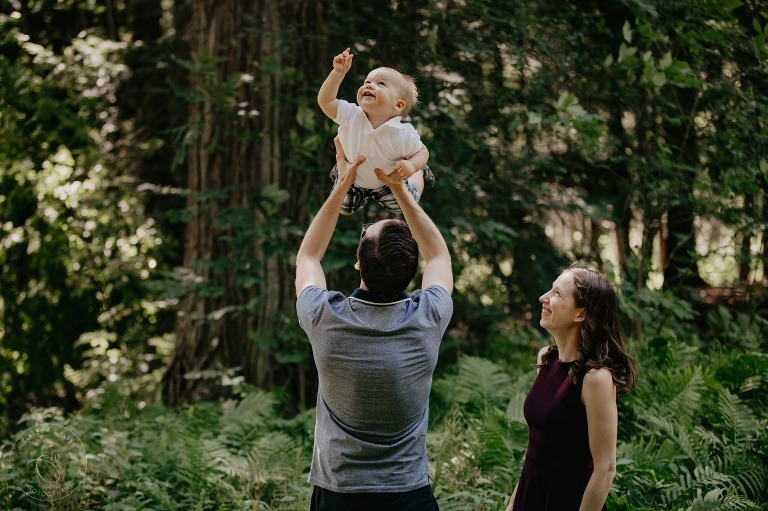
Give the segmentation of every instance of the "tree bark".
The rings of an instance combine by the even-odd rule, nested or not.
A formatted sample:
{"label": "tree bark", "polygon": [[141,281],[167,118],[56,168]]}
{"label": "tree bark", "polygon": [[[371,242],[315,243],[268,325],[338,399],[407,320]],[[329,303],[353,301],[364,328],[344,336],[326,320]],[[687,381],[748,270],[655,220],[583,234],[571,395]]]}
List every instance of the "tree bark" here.
{"label": "tree bark", "polygon": [[692,127],[698,103],[696,90],[678,91],[678,98],[683,112],[689,112],[689,117],[686,123],[666,125],[667,139],[679,141],[679,165],[678,172],[684,176],[676,181],[676,191],[670,194],[667,212],[666,237],[662,240],[666,245],[664,252],[666,257],[663,268],[664,284],[665,288],[674,290],[684,296],[688,296],[691,287],[704,287],[705,283],[699,274],[698,263],[699,258],[696,247],[695,216],[693,194],[693,184],[695,180],[695,170],[699,165],[695,132]]}
{"label": "tree bark", "polygon": [[[285,71],[289,69],[321,78],[315,68],[322,45],[305,43],[320,20],[322,8],[319,2],[264,0],[247,2],[235,0],[193,0],[188,32],[193,60],[201,68],[192,72],[191,89],[198,99],[189,104],[189,132],[199,134],[187,154],[188,208],[193,216],[186,229],[183,266],[189,278],[197,283],[197,291],[184,298],[177,321],[175,348],[163,379],[163,397],[172,406],[199,399],[219,397],[228,390],[220,385],[222,372],[237,367],[248,382],[266,388],[285,382],[305,382],[305,374],[295,377],[307,364],[280,367],[275,358],[279,347],[279,331],[295,314],[293,258],[265,248],[265,241],[274,241],[264,226],[271,223],[305,225],[307,198],[312,187],[303,169],[287,168],[282,162],[289,148],[282,138],[296,123],[296,97],[306,97],[307,80],[293,79],[285,83]],[[283,203],[268,203],[275,190],[288,190],[289,198]],[[292,26],[301,37],[286,33]],[[301,396],[305,389],[292,389]]]}

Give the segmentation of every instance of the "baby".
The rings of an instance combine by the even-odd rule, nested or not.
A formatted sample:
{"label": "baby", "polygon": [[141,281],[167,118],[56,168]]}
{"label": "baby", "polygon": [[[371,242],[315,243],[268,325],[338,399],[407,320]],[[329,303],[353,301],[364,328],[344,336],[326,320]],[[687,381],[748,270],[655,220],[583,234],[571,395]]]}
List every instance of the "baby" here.
{"label": "baby", "polygon": [[[423,192],[425,178],[431,183],[435,180],[427,164],[429,154],[416,130],[410,123],[401,122],[401,118],[407,115],[416,103],[418,93],[412,78],[391,68],[383,67],[372,70],[357,93],[357,105],[337,98],[339,87],[352,64],[353,57],[348,48],[333,59],[333,69],[323,83],[318,94],[318,104],[325,114],[339,125],[338,136],[345,153],[350,157],[365,156],[366,160],[357,170],[356,179],[346,196],[340,212],[345,215],[350,215],[373,199],[390,211],[401,212],[398,204],[387,185],[376,177],[373,169],[378,168],[388,175],[394,173],[404,180],[404,185],[417,201]],[[335,187],[337,172],[335,167],[332,173]]]}

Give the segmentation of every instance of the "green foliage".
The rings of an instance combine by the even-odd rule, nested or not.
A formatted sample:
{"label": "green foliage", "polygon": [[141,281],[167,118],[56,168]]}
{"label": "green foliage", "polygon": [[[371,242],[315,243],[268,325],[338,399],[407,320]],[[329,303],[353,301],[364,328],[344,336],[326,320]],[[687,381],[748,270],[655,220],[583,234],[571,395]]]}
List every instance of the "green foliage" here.
{"label": "green foliage", "polygon": [[632,332],[636,335],[641,334],[652,337],[689,334],[689,330],[680,327],[689,324],[697,315],[692,302],[682,301],[669,290],[654,291],[644,286],[638,289],[634,283],[624,281],[620,287],[620,299],[623,313],[625,317],[632,320]]}
{"label": "green foliage", "polygon": [[[114,414],[124,404],[118,394],[105,394],[101,409],[111,411],[65,418],[49,411],[33,412],[22,417],[25,424],[54,423],[63,425],[75,433],[85,445],[88,455],[88,470],[79,490],[64,501],[69,509],[90,509],[241,510],[264,509],[272,511],[290,511],[308,506],[309,486],[304,483],[310,454],[313,413],[300,415],[289,421],[276,416],[277,402],[273,396],[253,389],[243,389],[244,393],[238,400],[189,406],[177,412],[155,405],[123,414]],[[27,498],[7,479],[0,482],[0,499],[7,509],[22,505],[26,509],[49,509],[49,504]],[[3,452],[10,448],[9,440],[3,444]]]}
{"label": "green foliage", "polygon": [[[288,420],[279,416],[277,396],[235,383],[233,399],[187,406],[176,412],[156,404],[137,403],[117,386],[106,386],[81,413],[65,416],[60,409],[39,409],[25,415],[19,429],[39,423],[59,423],[74,431],[87,447],[89,469],[80,489],[57,509],[233,509],[262,509],[284,511],[307,508],[311,487],[305,483],[311,457],[315,410],[309,409]],[[697,336],[686,338],[674,332],[635,353],[643,363],[640,383],[635,392],[620,401],[618,471],[608,502],[609,509],[631,511],[722,509],[765,510],[768,500],[768,412],[761,404],[768,393],[768,380],[757,378],[768,373],[768,358],[761,352],[705,345]],[[435,379],[431,402],[428,452],[433,488],[442,509],[502,511],[520,475],[529,433],[522,414],[523,402],[536,374],[532,365],[507,364],[465,355]],[[25,498],[10,478],[0,478],[0,501],[6,508],[45,509],[49,506]],[[652,351],[668,341],[668,354],[655,359]],[[2,451],[7,453],[15,438],[11,434],[2,441]],[[734,325],[746,325],[737,316],[726,329],[735,334]],[[528,346],[525,351],[533,360],[536,349]],[[687,341],[692,349],[675,349]]]}
{"label": "green foliage", "polygon": [[458,372],[455,377],[439,380],[434,383],[435,391],[450,396],[453,402],[459,404],[479,404],[484,409],[506,402],[510,398],[507,394],[511,388],[511,379],[500,367],[488,360],[469,356],[458,359]]}
{"label": "green foliage", "polygon": [[99,337],[109,345],[100,349],[97,364],[132,349],[147,353],[146,339],[153,336],[166,304],[154,301],[143,286],[160,259],[162,240],[155,221],[144,213],[144,197],[138,192],[136,180],[115,171],[119,164],[114,148],[124,126],[117,116],[115,90],[126,69],[119,59],[124,46],[84,31],[58,51],[35,42],[18,28],[18,19],[2,15],[0,45],[0,207],[2,211],[0,258],[4,282],[0,288],[0,403],[17,415],[27,400],[44,403],[56,398],[75,403],[76,391],[68,375],[82,370],[89,332],[105,332]]}
{"label": "green foliage", "polygon": [[[633,503],[636,509],[725,509],[762,509],[768,494],[768,467],[765,450],[768,415],[761,403],[765,389],[755,377],[765,372],[766,360],[762,354],[730,346],[705,347],[697,337],[666,337],[668,344],[663,350],[672,352],[654,360],[652,352],[643,352],[653,360],[642,365],[640,386],[626,400],[621,412],[633,420],[622,428],[618,456],[621,460],[612,496],[615,503]],[[752,327],[740,317],[715,335],[725,334],[736,325],[745,326],[742,335],[747,335]],[[744,381],[755,382],[755,386],[743,387]],[[688,349],[682,349],[680,340],[689,343]],[[660,339],[649,349],[656,349],[662,344]]]}
{"label": "green foliage", "polygon": [[503,508],[521,468],[524,452],[527,445],[527,427],[522,416],[522,403],[535,373],[532,368],[516,380],[501,366],[486,359],[464,356],[458,360],[458,371],[444,375],[435,381],[430,417],[433,425],[428,441],[430,464],[434,474],[434,490],[442,509],[474,509],[491,510]]}

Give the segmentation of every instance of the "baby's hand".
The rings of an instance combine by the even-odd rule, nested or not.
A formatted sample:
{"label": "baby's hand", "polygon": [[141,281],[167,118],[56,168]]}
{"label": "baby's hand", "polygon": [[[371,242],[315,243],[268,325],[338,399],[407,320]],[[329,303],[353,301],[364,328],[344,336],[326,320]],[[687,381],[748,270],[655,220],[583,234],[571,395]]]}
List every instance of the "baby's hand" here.
{"label": "baby's hand", "polygon": [[333,69],[338,72],[345,74],[348,72],[351,67],[352,61],[354,55],[350,53],[350,49],[348,47],[344,52],[334,57],[333,62]]}
{"label": "baby's hand", "polygon": [[401,179],[406,179],[411,177],[417,170],[413,164],[410,160],[405,159],[397,162],[394,166],[394,173],[400,176]]}

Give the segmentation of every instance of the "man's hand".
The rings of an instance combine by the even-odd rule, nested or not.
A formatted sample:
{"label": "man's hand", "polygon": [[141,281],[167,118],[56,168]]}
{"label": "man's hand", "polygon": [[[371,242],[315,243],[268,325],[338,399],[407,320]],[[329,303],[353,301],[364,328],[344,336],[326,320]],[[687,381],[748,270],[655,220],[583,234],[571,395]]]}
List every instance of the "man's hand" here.
{"label": "man's hand", "polygon": [[381,169],[375,167],[374,171],[378,179],[383,182],[390,187],[403,184],[403,179],[397,172],[393,172],[388,175],[384,173]]}
{"label": "man's hand", "polygon": [[402,179],[407,179],[411,177],[418,170],[411,161],[407,159],[403,159],[395,163],[394,169],[393,173],[398,175]]}
{"label": "man's hand", "polygon": [[334,71],[338,72],[344,75],[350,70],[353,58],[354,55],[350,53],[350,49],[346,47],[346,50],[340,54],[333,58],[333,67]]}
{"label": "man's hand", "polygon": [[334,137],[334,142],[336,150],[336,160],[338,171],[338,186],[347,189],[354,183],[356,176],[356,172],[360,165],[365,161],[365,157],[363,155],[359,155],[353,164],[349,163],[346,156],[340,141],[338,137]]}

